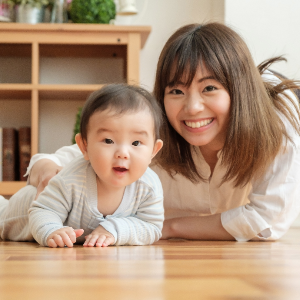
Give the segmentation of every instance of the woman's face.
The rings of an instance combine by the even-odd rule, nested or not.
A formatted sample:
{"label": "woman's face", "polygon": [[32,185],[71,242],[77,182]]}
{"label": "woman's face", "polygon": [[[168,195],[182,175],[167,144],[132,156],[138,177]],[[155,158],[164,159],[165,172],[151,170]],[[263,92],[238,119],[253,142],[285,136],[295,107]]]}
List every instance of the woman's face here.
{"label": "woman's face", "polygon": [[167,116],[169,121],[173,127],[186,141],[192,145],[198,146],[217,151],[222,149],[225,140],[226,130],[229,118],[230,104],[230,96],[223,86],[203,67],[198,67],[196,74],[189,88],[182,83],[172,87],[166,87],[164,97],[164,104]]}

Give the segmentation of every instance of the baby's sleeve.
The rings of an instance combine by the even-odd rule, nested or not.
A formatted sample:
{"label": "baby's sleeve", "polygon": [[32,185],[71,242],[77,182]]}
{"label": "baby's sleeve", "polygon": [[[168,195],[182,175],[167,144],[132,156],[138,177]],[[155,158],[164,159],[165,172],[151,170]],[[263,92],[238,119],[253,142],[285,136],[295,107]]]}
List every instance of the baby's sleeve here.
{"label": "baby's sleeve", "polygon": [[33,201],[31,208],[29,210],[29,224],[32,234],[34,238],[39,244],[43,246],[47,246],[47,239],[50,234],[55,231],[63,227],[63,224],[67,218],[70,211],[72,207],[71,190],[70,192],[59,174],[50,180],[48,185],[42,193],[41,193],[36,201]]}

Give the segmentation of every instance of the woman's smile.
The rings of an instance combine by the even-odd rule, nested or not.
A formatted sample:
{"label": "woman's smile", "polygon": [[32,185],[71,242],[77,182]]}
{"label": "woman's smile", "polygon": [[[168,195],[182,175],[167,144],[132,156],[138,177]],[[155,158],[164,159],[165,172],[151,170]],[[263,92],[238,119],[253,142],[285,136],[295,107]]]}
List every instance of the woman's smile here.
{"label": "woman's smile", "polygon": [[187,127],[195,129],[196,127],[196,129],[205,127],[213,122],[214,118],[207,118],[209,119],[205,119],[194,121],[184,121],[184,123]]}

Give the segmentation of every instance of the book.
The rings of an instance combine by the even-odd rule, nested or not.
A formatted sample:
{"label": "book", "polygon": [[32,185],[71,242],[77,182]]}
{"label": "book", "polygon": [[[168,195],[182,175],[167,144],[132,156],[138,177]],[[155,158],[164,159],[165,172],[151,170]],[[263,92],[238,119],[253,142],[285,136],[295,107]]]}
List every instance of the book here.
{"label": "book", "polygon": [[29,127],[22,127],[20,128],[19,129],[18,138],[19,144],[18,142],[19,152],[19,175],[20,181],[26,181],[27,179],[28,178],[24,177],[25,174],[30,161],[31,155],[31,128]]}
{"label": "book", "polygon": [[3,128],[2,131],[2,147],[3,145],[2,158],[3,162],[2,167],[2,180],[5,181],[14,181],[19,180],[19,175],[17,171],[18,162],[17,141],[17,130],[14,128]]}
{"label": "book", "polygon": [[4,129],[0,128],[0,182],[2,181],[3,167],[3,162],[2,158],[3,146],[2,139],[3,141],[3,130]]}

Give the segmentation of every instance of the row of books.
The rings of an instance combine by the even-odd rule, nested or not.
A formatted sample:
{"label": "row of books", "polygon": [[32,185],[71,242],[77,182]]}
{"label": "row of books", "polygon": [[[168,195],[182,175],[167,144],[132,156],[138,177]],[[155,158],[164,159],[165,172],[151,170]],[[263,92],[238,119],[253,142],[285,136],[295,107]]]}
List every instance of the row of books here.
{"label": "row of books", "polygon": [[31,127],[22,127],[18,129],[12,128],[0,128],[0,181],[24,181],[28,180],[24,177],[31,157]]}

